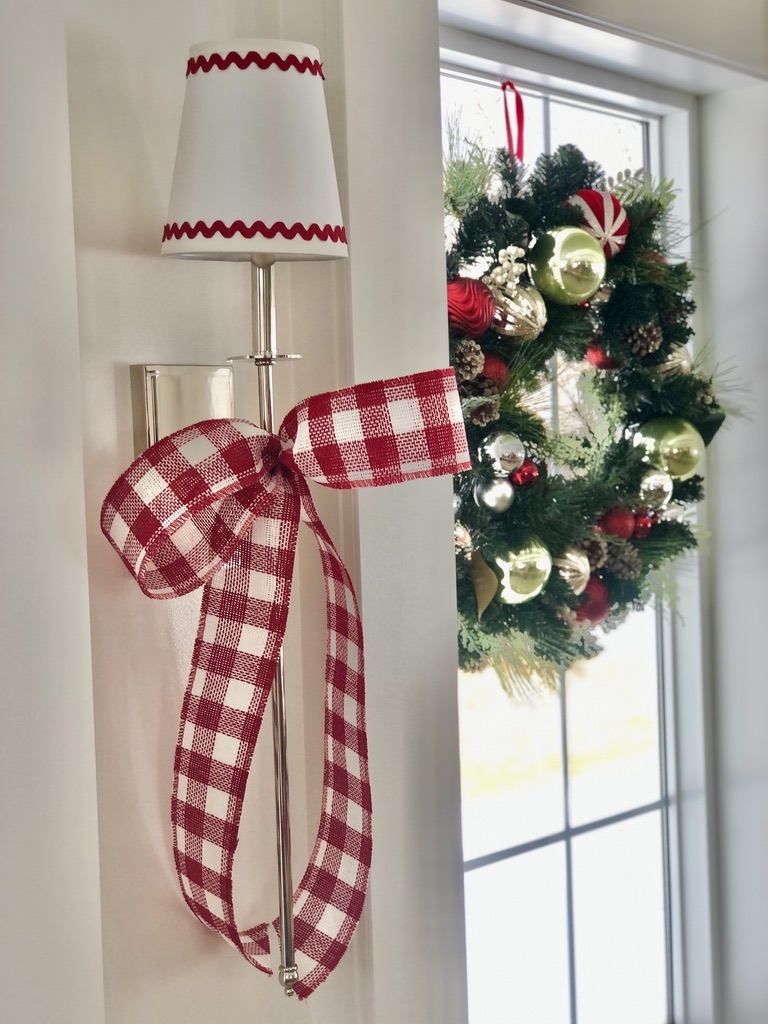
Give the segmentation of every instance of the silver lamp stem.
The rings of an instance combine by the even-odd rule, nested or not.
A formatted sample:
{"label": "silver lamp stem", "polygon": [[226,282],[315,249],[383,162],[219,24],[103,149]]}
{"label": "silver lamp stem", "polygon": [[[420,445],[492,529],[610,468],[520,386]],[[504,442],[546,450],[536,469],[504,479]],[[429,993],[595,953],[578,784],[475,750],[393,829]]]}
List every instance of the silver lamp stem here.
{"label": "silver lamp stem", "polygon": [[[272,690],[273,732],[275,776],[276,827],[279,895],[280,946],[281,950],[280,981],[287,995],[293,995],[293,987],[298,978],[298,969],[295,962],[292,871],[291,866],[291,837],[289,813],[289,785],[287,761],[287,734],[285,704],[285,683],[281,651]],[[273,416],[272,370],[277,358],[274,346],[274,333],[275,312],[273,287],[274,275],[274,260],[253,257],[251,265],[252,287],[252,319],[253,359],[258,377],[259,427],[273,433]]]}

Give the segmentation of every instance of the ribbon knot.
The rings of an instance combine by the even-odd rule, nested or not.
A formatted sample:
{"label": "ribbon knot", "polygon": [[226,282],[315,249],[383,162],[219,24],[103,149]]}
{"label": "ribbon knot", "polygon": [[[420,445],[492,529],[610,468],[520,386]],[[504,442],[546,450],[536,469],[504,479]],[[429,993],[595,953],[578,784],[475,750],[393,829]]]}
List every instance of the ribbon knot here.
{"label": "ribbon knot", "polygon": [[471,467],[454,373],[447,369],[367,384],[311,397],[292,409],[274,436],[243,420],[207,420],[168,436],[145,451],[113,485],[102,507],[102,529],[144,592],[152,598],[173,598],[203,586],[201,614],[175,754],[172,817],[175,862],[183,896],[196,917],[223,937],[257,968],[270,974],[268,923],[241,930],[235,920],[231,873],[249,770],[285,633],[299,522],[304,521],[316,536],[325,578],[327,635],[325,678],[325,766],[320,825],[310,862],[293,896],[298,998],[306,998],[333,970],[348,946],[363,907],[371,858],[371,804],[365,723],[362,627],[352,581],[313,505],[307,478],[335,488],[374,486],[462,471]]}

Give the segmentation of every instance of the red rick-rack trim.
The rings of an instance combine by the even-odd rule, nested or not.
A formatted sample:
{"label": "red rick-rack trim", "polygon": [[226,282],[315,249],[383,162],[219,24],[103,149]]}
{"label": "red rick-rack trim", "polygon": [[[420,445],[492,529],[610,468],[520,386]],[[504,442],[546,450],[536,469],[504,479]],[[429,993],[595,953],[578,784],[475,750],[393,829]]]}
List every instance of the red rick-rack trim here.
{"label": "red rick-rack trim", "polygon": [[296,222],[290,229],[284,222],[279,221],[270,226],[259,220],[248,226],[242,220],[237,220],[229,226],[218,220],[209,225],[202,221],[197,221],[194,226],[185,220],[181,225],[174,223],[165,225],[162,239],[163,243],[173,239],[180,240],[185,236],[192,239],[201,234],[208,239],[219,233],[228,240],[238,233],[248,240],[260,233],[270,240],[279,234],[291,241],[298,235],[306,241],[316,238],[321,241],[341,242],[346,244],[347,240],[346,232],[343,225],[332,226],[328,223],[322,227],[314,222],[308,226]]}
{"label": "red rick-rack trim", "polygon": [[313,75],[318,75],[324,80],[322,64],[319,60],[312,60],[306,56],[300,59],[294,53],[283,57],[273,51],[264,56],[254,51],[242,55],[237,52],[230,52],[223,56],[217,53],[188,59],[187,68],[187,77],[201,71],[207,74],[214,66],[220,70],[227,70],[233,63],[242,71],[255,63],[262,71],[276,64],[283,72],[293,68],[301,73],[308,72]]}

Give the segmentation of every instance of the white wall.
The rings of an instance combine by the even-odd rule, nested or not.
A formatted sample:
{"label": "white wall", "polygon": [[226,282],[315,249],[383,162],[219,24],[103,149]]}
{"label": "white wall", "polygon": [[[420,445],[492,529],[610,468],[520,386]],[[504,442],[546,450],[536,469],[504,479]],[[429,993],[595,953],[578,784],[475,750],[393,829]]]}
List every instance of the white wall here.
{"label": "white wall", "polygon": [[545,7],[573,15],[578,20],[586,17],[597,24],[616,25],[629,32],[684,48],[693,52],[709,54],[725,63],[768,71],[768,36],[766,32],[768,14],[762,0],[730,0],[729,4],[715,0],[678,0],[674,4],[664,0],[646,0],[641,5],[625,0],[558,0],[554,3],[541,4],[534,0],[530,6]]}
{"label": "white wall", "polygon": [[0,1017],[8,1024],[94,1024],[103,1019],[93,725],[84,516],[79,365],[63,23],[54,5],[8,0],[0,11],[0,332],[3,354],[0,463],[3,508],[0,546]]}
{"label": "white wall", "polygon": [[[258,974],[188,913],[177,891],[168,823],[172,759],[199,598],[153,604],[142,597],[97,529],[99,508],[108,486],[133,457],[128,368],[130,362],[214,361],[249,347],[249,283],[245,267],[163,261],[158,254],[175,151],[188,46],[209,38],[237,35],[296,38],[318,44],[326,62],[326,87],[352,257],[348,264],[278,267],[280,347],[304,352],[304,363],[277,376],[281,411],[303,395],[380,375],[395,375],[446,363],[435,6],[398,0],[379,12],[356,0],[168,0],[66,0],[61,4],[14,2],[3,5],[0,76],[3,123],[3,337],[10,356],[4,417],[19,448],[4,462],[5,494],[16,494],[6,522],[3,706],[3,799],[3,984],[0,1017],[9,1024],[183,1024],[304,1019],[325,1023],[461,1020],[464,1011],[458,809],[451,501],[449,480],[418,483],[365,496],[318,494],[321,513],[358,579],[367,636],[375,849],[369,904],[349,956],[305,1008],[285,999],[277,983]],[[287,651],[296,875],[305,865],[319,813],[324,604],[315,555],[302,545],[300,590]],[[237,870],[245,917],[276,914],[271,752],[266,734],[258,753]]]}
{"label": "white wall", "polygon": [[[453,556],[446,558],[452,527],[451,481],[447,478],[360,494],[361,579],[364,616],[369,623],[367,653],[372,765],[387,782],[374,792],[375,849],[383,867],[370,891],[375,1017],[377,1024],[459,1022],[463,1019],[465,996],[463,953],[461,840],[459,830],[458,741],[456,701],[455,593]],[[445,288],[436,4],[427,0],[392,0],[384,6],[349,0],[343,5],[348,127],[350,220],[354,233],[350,258],[352,330],[356,377],[362,380],[446,364]]]}
{"label": "white wall", "polygon": [[719,787],[724,1021],[728,1024],[762,1024],[768,1017],[768,976],[765,970],[765,951],[768,947],[768,753],[765,732],[768,721],[768,678],[764,640],[767,614],[768,542],[764,513],[768,502],[765,443],[768,432],[768,348],[765,344],[768,302],[763,279],[768,243],[763,226],[768,215],[763,170],[768,160],[768,141],[764,129],[768,115],[768,85],[708,97],[702,106],[703,196],[712,340],[715,360],[732,368],[744,391],[733,398],[749,416],[731,419],[713,447],[714,466],[709,501],[714,536],[712,601]]}

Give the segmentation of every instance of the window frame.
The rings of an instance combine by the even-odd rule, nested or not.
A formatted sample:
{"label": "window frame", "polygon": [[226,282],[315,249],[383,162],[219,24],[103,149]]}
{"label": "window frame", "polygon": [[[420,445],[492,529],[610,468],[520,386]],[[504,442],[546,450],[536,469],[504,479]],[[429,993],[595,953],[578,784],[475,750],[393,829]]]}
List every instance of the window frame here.
{"label": "window frame", "polygon": [[[673,969],[669,984],[670,1024],[715,1024],[721,999],[718,936],[716,808],[713,687],[708,652],[707,562],[698,552],[684,559],[676,574],[679,590],[676,615],[663,610],[657,618],[660,643],[659,683],[666,705],[660,712],[664,727],[660,752],[666,783],[667,864],[669,907],[667,926]],[[558,98],[650,117],[650,152],[659,156],[651,165],[652,174],[673,179],[680,191],[677,206],[680,220],[691,226],[688,251],[680,253],[695,266],[700,266],[700,200],[698,100],[695,95],[548,54],[526,50],[512,44],[440,26],[441,70],[496,81],[509,77],[519,86],[540,90]],[[700,281],[693,286],[697,310],[694,320],[695,346],[700,348],[707,324],[706,295]]]}

